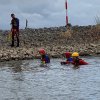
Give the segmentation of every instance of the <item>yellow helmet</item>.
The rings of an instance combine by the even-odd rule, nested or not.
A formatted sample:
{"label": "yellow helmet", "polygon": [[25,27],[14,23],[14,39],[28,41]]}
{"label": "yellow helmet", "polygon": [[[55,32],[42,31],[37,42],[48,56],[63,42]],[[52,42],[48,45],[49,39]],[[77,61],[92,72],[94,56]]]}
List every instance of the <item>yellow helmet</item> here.
{"label": "yellow helmet", "polygon": [[79,53],[75,52],[72,54],[72,57],[78,57],[79,55]]}

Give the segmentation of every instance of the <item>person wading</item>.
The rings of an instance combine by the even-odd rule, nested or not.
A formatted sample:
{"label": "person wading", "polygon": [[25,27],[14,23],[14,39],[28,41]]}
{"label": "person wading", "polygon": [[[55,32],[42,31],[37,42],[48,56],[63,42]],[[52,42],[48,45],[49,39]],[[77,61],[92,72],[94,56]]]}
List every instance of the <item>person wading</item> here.
{"label": "person wading", "polygon": [[16,18],[14,14],[11,14],[11,19],[12,17],[11,23],[12,29],[11,27],[12,37],[12,42],[11,47],[14,47],[14,36],[16,36],[17,40],[17,47],[19,47],[19,20],[20,19]]}

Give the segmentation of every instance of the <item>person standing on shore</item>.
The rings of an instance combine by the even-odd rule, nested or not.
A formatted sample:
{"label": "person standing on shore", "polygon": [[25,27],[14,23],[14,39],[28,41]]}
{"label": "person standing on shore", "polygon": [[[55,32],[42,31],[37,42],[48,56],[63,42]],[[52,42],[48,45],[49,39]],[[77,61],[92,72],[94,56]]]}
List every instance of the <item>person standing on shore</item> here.
{"label": "person standing on shore", "polygon": [[11,19],[12,17],[11,24],[12,29],[11,27],[12,37],[12,42],[11,47],[14,47],[14,36],[16,36],[17,40],[17,47],[19,47],[19,19],[14,16],[16,15],[12,14],[11,15]]}

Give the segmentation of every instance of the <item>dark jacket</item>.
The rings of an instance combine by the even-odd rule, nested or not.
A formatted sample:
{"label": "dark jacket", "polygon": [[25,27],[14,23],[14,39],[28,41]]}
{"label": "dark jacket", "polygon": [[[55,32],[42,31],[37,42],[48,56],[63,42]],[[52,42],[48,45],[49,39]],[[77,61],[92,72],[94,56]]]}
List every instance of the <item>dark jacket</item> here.
{"label": "dark jacket", "polygon": [[19,29],[19,19],[17,18],[13,18],[11,21],[12,29]]}

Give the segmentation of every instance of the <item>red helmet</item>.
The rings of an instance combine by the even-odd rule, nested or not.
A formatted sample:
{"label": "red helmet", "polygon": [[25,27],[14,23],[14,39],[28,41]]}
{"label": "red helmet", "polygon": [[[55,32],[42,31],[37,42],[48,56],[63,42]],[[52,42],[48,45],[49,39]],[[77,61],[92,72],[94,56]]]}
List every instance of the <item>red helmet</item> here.
{"label": "red helmet", "polygon": [[65,54],[66,58],[67,58],[71,57],[71,53],[70,52],[66,52]]}
{"label": "red helmet", "polygon": [[41,54],[45,54],[46,53],[44,49],[40,49],[39,52]]}

